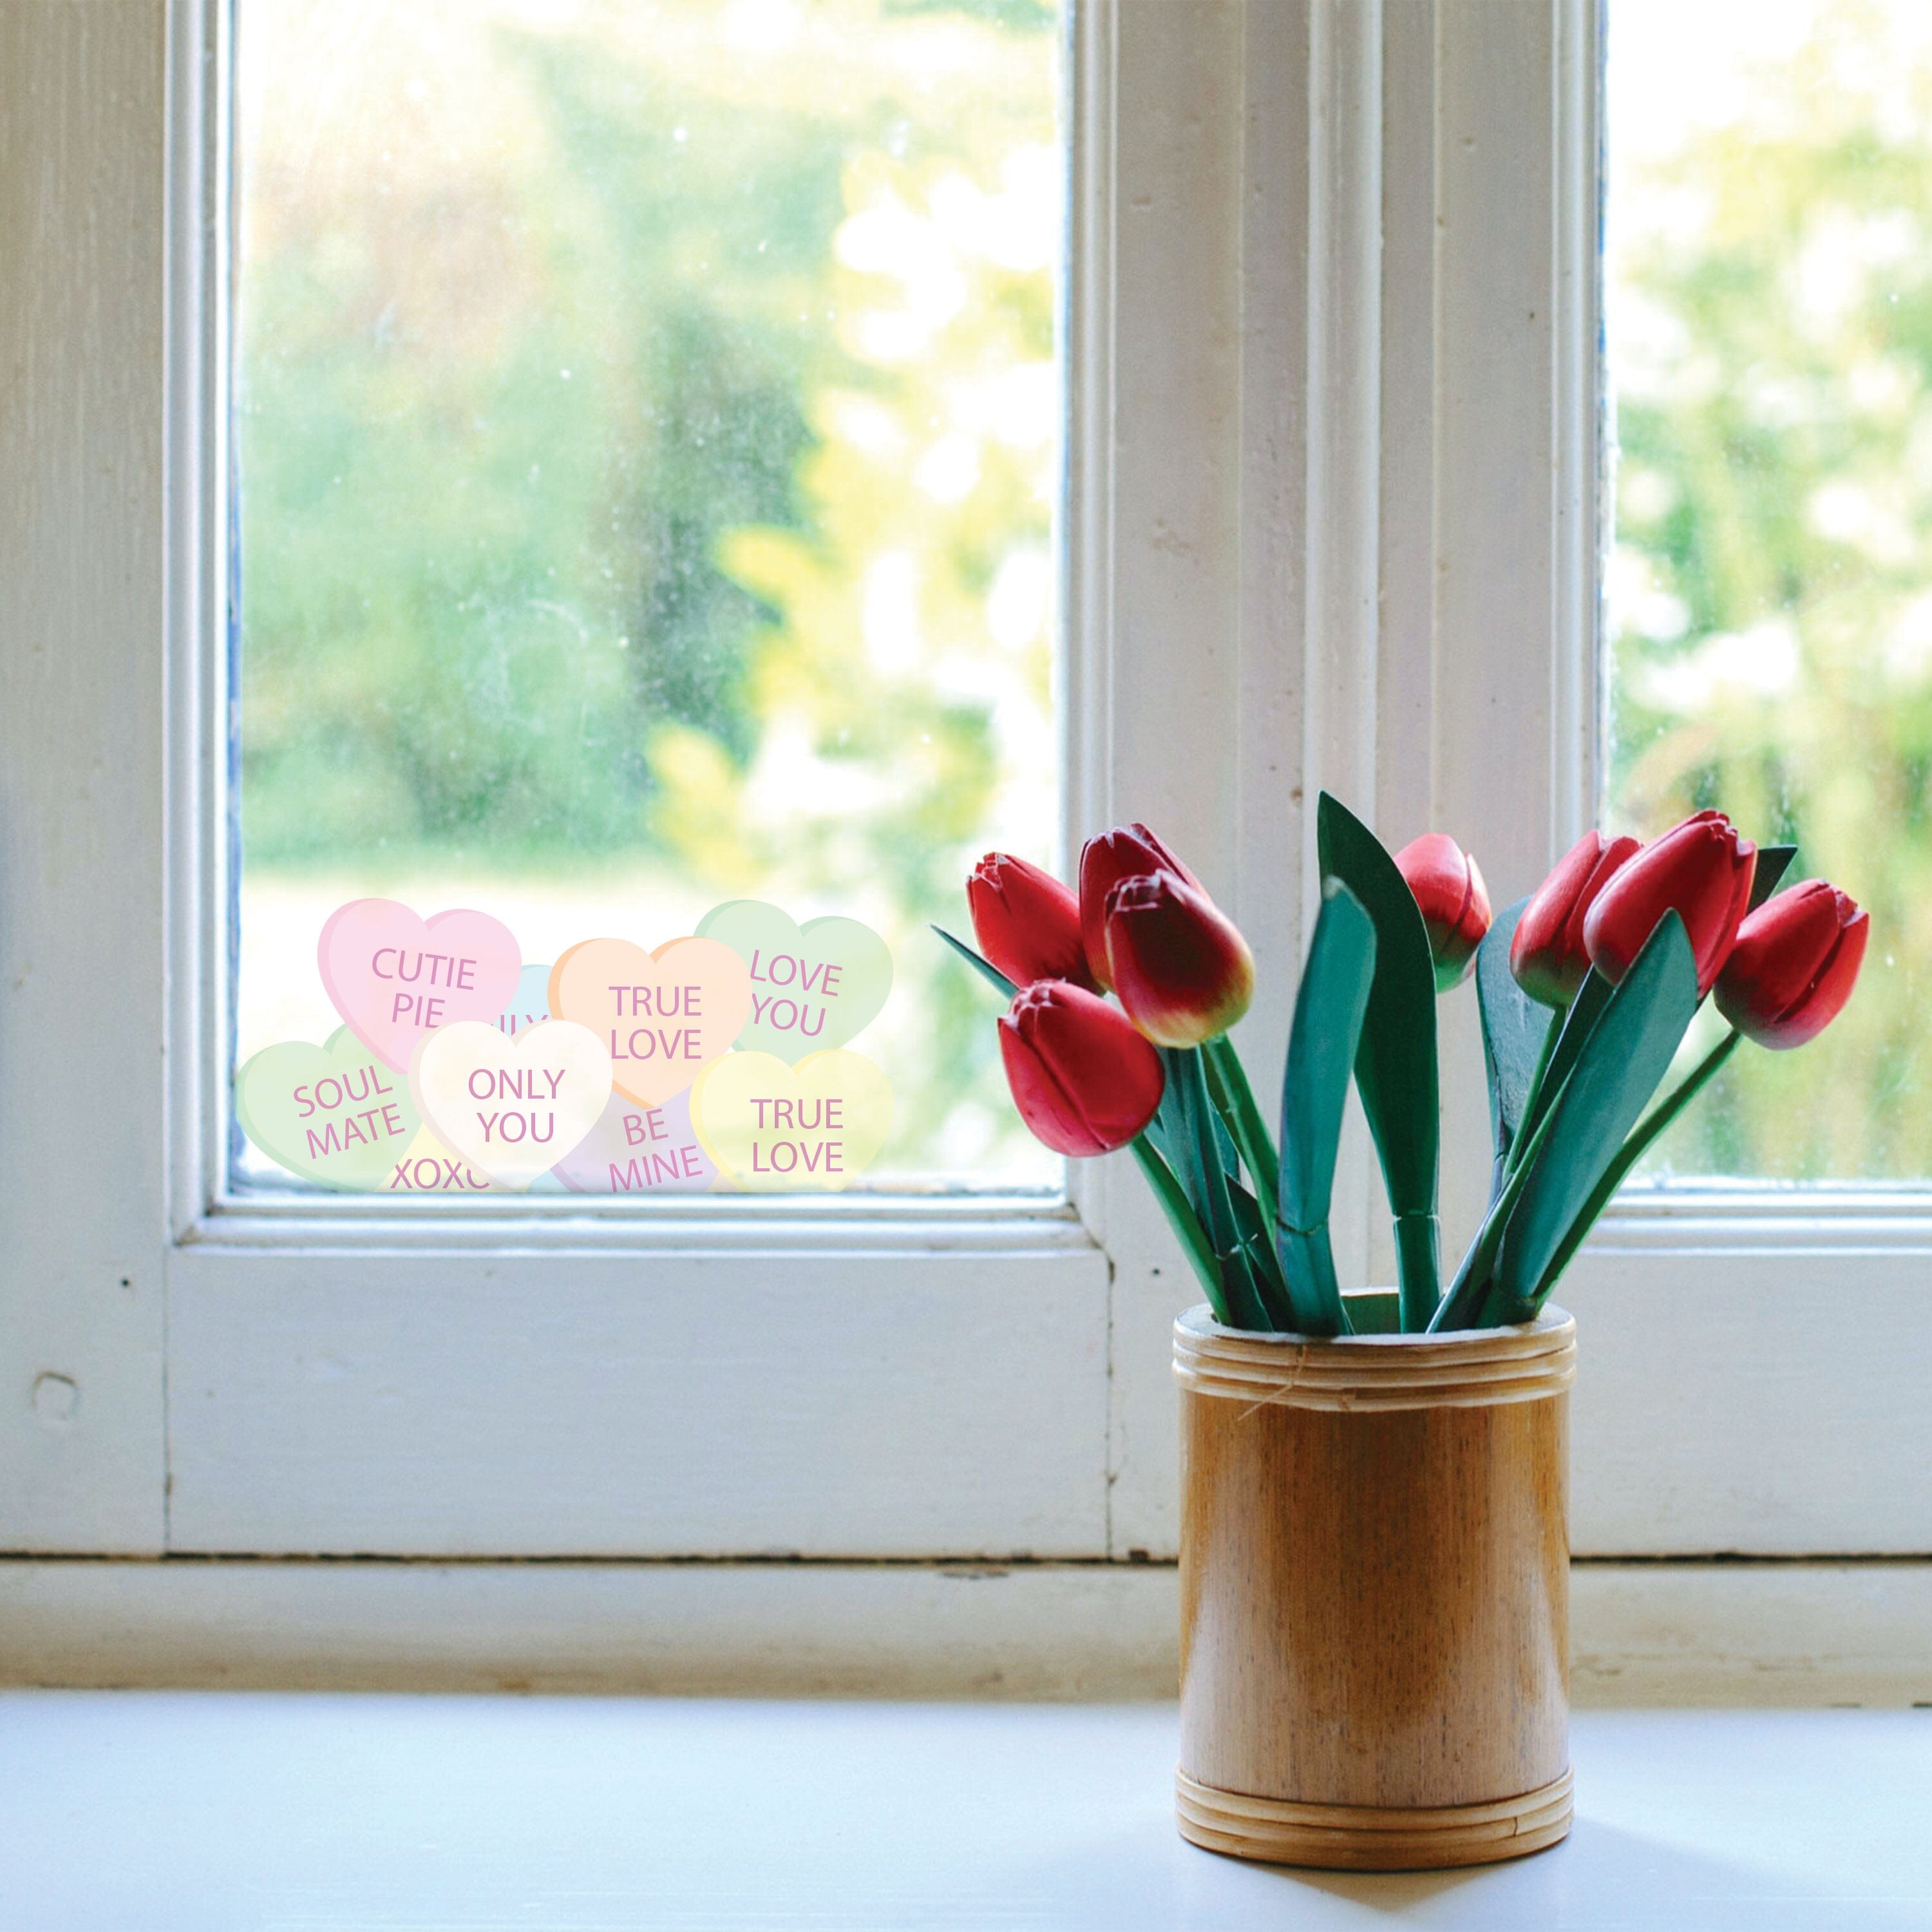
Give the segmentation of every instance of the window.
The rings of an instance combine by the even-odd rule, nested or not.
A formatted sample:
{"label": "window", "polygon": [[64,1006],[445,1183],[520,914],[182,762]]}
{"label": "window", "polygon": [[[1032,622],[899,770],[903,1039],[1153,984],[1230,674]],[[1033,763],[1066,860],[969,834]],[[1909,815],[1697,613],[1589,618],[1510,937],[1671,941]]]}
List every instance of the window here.
{"label": "window", "polygon": [[1932,152],[1922,133],[1932,53],[1924,10],[1910,4],[1852,7],[1816,0],[1767,10],[1744,34],[1720,11],[1618,0],[1610,13],[1606,314],[1616,427],[1616,536],[1606,581],[1610,686],[1606,809],[1620,827],[1647,835],[1706,804],[1720,804],[1766,838],[1796,842],[1802,874],[1832,878],[1870,910],[1876,935],[1856,1002],[1816,1053],[1739,1055],[1693,1117],[1658,1150],[1660,1172],[1770,1180],[1910,1182],[1932,1173],[1922,1057],[1927,955],[1916,884],[1924,867],[1932,593],[1922,453],[1929,427],[1923,242],[1932,212]]}
{"label": "window", "polygon": [[[867,921],[887,940],[895,992],[855,1044],[893,1078],[895,1130],[862,1185],[1047,1189],[1060,1172],[1006,1105],[982,990],[938,945],[928,923],[959,924],[964,872],[988,847],[1056,861],[1061,758],[1054,706],[1054,526],[1062,403],[1054,334],[1066,165],[1058,129],[1061,26],[1054,6],[653,0],[648,4],[237,4],[235,440],[241,590],[236,1058],[338,1025],[314,967],[316,936],[336,905],[378,895],[430,912],[472,904],[505,921],[532,963],[605,933],[656,948],[735,898]],[[242,1180],[277,1185],[274,1166],[237,1136]]]}
{"label": "window", "polygon": [[[238,340],[229,336],[231,41],[227,8],[190,0],[11,16],[0,66],[8,191],[49,183],[0,287],[7,365],[36,371],[32,412],[0,413],[8,475],[32,478],[28,515],[2,518],[22,701],[0,710],[0,1249],[20,1400],[0,1411],[9,1547],[71,1551],[640,1558],[800,1556],[826,1559],[1171,1555],[1175,1536],[1169,1325],[1186,1277],[1132,1171],[1081,1167],[1064,1194],[982,1192],[1021,1178],[992,1140],[934,1118],[915,1173],[970,1184],[836,1202],[708,1198],[646,1212],[538,1201],[485,1212],[232,1186],[222,1096],[257,956],[245,951],[231,1012],[231,886],[245,950],[278,895],[308,890],[302,869],[372,845],[342,813],[355,734],[304,737],[290,668],[317,635],[367,641],[360,610],[323,626],[250,563],[290,476],[274,465],[313,463],[292,413],[274,446],[251,442],[314,339],[253,290],[241,209]],[[1591,0],[1479,8],[1088,4],[1050,31],[1035,8],[879,0],[883,32],[944,30],[1027,64],[1059,61],[1069,176],[1059,366],[1065,372],[1058,524],[1015,482],[1000,512],[1016,520],[962,581],[998,663],[992,604],[1012,554],[1055,559],[1058,684],[1042,691],[1041,628],[1015,658],[1054,720],[1063,810],[1032,843],[1064,846],[1096,824],[1141,818],[1196,865],[1268,963],[1302,950],[1314,789],[1342,793],[1387,831],[1452,827],[1479,854],[1499,901],[1532,887],[1608,786],[1635,812],[1621,694],[1604,758],[1596,656],[1600,407],[1597,205],[1604,25]],[[1635,1190],[1585,1251],[1564,1298],[1579,1314],[1575,1538],[1580,1554],[1688,1557],[1922,1551],[1930,1544],[1922,1408],[1932,1222],[1888,1144],[1838,1166],[1711,1153],[1716,1182]],[[1445,1213],[1451,1240],[1480,1204],[1480,1049],[1468,1004],[1445,1010]],[[240,412],[244,870],[230,864],[229,384]],[[602,535],[566,544],[560,640],[591,636],[620,674],[636,581],[593,609]],[[383,886],[454,885],[489,834],[488,800],[434,822],[440,846],[392,854]],[[530,78],[577,22],[622,22],[633,10],[530,8],[489,44],[536,118]],[[1337,1248],[1358,1280],[1386,1268],[1365,1151],[1343,1176]],[[416,754],[448,730],[476,771],[500,770],[488,719],[379,686],[368,701],[414,706]],[[1652,638],[1612,584],[1615,662],[1666,668],[1738,616]],[[530,364],[544,412],[569,422],[597,368],[547,337]],[[1244,1051],[1264,1077],[1280,1063],[1293,976],[1278,966],[1244,1026]],[[484,597],[477,636],[542,652],[529,582]],[[739,592],[770,598],[746,550],[707,538],[698,580],[733,608]],[[549,541],[523,444],[500,446],[517,544]],[[1636,390],[1622,404],[1623,544],[1642,545]],[[418,433],[421,382],[371,422],[362,455]],[[945,892],[988,816],[935,835],[925,853]],[[1828,533],[1860,595],[1892,594],[1893,565]],[[454,552],[382,556],[382,529],[356,536],[420,596]],[[575,250],[604,247],[595,194],[559,188]],[[617,498],[586,466],[570,499],[593,523]],[[1783,1172],[1859,1183],[1825,1192],[1749,1184]],[[575,69],[579,84],[622,91],[616,56]],[[1009,192],[1003,162],[962,170],[982,196]],[[947,507],[912,480],[880,514]],[[553,216],[524,204],[511,239],[531,245]],[[766,506],[728,526],[792,541]],[[322,253],[302,274],[356,277],[354,256]],[[700,9],[706,22],[781,19],[778,8]],[[802,8],[801,35],[871,7]],[[884,286],[833,240],[834,276]],[[907,702],[950,703],[960,687],[914,680]],[[832,389],[862,361],[834,328]],[[718,736],[733,771],[754,772],[760,753]],[[686,906],[729,883],[687,870]],[[592,787],[577,804],[594,814],[623,794]],[[344,582],[339,530],[320,580]]]}

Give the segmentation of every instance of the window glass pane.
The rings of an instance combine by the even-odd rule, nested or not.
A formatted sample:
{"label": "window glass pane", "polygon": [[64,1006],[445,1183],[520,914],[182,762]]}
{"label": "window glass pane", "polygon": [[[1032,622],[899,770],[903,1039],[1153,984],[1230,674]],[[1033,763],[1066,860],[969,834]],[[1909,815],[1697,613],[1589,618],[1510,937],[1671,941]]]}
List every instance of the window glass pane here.
{"label": "window glass pane", "polygon": [[[926,922],[962,929],[964,874],[993,845],[1056,864],[1060,766],[1054,693],[1054,528],[1062,388],[1054,339],[1066,172],[1058,132],[1060,21],[1048,0],[239,0],[236,370],[240,603],[238,1064],[273,1041],[323,1039],[336,1023],[315,964],[318,931],[333,908],[365,895],[496,914],[532,963],[605,934],[656,946],[735,897],[869,922],[889,943],[897,976],[884,1012],[853,1044],[886,1067],[897,1096],[894,1132],[868,1182],[887,1186],[1057,1185],[1059,1168],[1017,1124],[998,1072],[989,993],[944,956]],[[237,1136],[237,1169],[281,1182]]]}
{"label": "window glass pane", "polygon": [[1744,8],[1652,0],[1610,0],[1609,24],[1606,344],[1615,410],[1614,538],[1607,561],[1607,821],[1648,836],[1699,808],[1718,806],[1759,838],[1797,843],[1794,876],[1827,877],[1870,910],[1873,939],[1858,994],[1826,1036],[1799,1052],[1744,1050],[1660,1147],[1662,1172],[1770,1179],[1904,1179],[1932,1174],[1932,1110],[1925,1106],[1924,1000],[1932,988],[1932,10],[1918,0],[1770,0]]}

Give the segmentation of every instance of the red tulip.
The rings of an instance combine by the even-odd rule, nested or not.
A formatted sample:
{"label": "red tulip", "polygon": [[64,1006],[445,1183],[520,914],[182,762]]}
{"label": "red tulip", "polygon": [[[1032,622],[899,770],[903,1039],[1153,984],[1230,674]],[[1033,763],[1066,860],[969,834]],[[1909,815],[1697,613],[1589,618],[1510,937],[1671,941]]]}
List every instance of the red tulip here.
{"label": "red tulip", "polygon": [[1193,1047],[1228,1030],[1248,1010],[1256,976],[1252,954],[1239,932],[1199,887],[1169,872],[1121,880],[1107,895],[1105,932],[1111,982],[1129,1016],[1142,1032],[1162,1046]]}
{"label": "red tulip", "polygon": [[1525,992],[1541,1004],[1567,1008],[1579,992],[1591,964],[1584,941],[1585,921],[1594,902],[1612,878],[1640,848],[1640,841],[1625,835],[1607,842],[1594,829],[1579,840],[1547,877],[1523,910],[1513,938],[1510,952],[1511,972]]}
{"label": "red tulip", "polygon": [[1088,964],[1093,980],[1102,990],[1112,988],[1104,930],[1106,903],[1111,890],[1124,879],[1166,871],[1198,890],[1199,883],[1186,866],[1144,826],[1136,823],[1125,827],[1118,827],[1089,839],[1082,850],[1078,872],[1080,925]]}
{"label": "red tulip", "polygon": [[1843,1009],[1854,988],[1866,950],[1870,919],[1848,896],[1822,880],[1813,880],[1772,897],[1744,921],[1717,983],[1716,1004],[1724,1018],[1744,1036],[1773,1050],[1795,1048],[1815,1037]]}
{"label": "red tulip", "polygon": [[1748,906],[1756,863],[1756,847],[1738,834],[1723,813],[1706,810],[1681,823],[1628,860],[1600,892],[1584,919],[1583,942],[1592,964],[1612,982],[1619,982],[1667,910],[1676,909],[1684,921],[1696,962],[1700,994],[1709,992],[1728,956]]}
{"label": "red tulip", "polygon": [[1474,860],[1446,834],[1428,832],[1414,839],[1395,855],[1395,861],[1422,913],[1434,961],[1436,991],[1444,992],[1461,982],[1472,966],[1477,950],[1491,925],[1492,911],[1485,884]]}
{"label": "red tulip", "polygon": [[1022,988],[998,1024],[1003,1062],[1016,1106],[1030,1130],[1050,1148],[1076,1158],[1100,1155],[1130,1143],[1144,1128],[1160,1104],[1165,1075],[1159,1055],[1124,1013],[1096,994],[1063,981],[1042,980]]}
{"label": "red tulip", "polygon": [[1037,980],[1064,979],[1093,988],[1082,941],[1078,902],[1070,889],[1039,868],[1010,855],[993,852],[982,859],[969,878],[967,890],[973,925],[982,954],[1006,976],[1022,987]]}

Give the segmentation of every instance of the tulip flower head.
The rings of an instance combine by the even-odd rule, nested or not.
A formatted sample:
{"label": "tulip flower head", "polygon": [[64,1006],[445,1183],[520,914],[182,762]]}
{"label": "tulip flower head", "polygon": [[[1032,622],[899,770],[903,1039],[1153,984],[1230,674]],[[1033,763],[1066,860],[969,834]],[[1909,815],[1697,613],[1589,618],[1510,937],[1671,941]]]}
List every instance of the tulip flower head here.
{"label": "tulip flower head", "polygon": [[1544,1005],[1564,1009],[1574,1000],[1591,968],[1584,939],[1584,926],[1591,908],[1613,877],[1640,848],[1640,842],[1626,835],[1607,841],[1594,829],[1580,839],[1550,874],[1524,909],[1514,934],[1510,950],[1510,970],[1528,996]]}
{"label": "tulip flower head", "polygon": [[1015,1104],[1029,1129],[1048,1148],[1074,1158],[1097,1156],[1129,1144],[1144,1130],[1160,1106],[1166,1078],[1159,1054],[1124,1013],[1094,993],[1064,981],[1042,980],[1023,988],[998,1024],[1002,1060]]}
{"label": "tulip flower head", "polygon": [[1157,1044],[1170,1048],[1196,1046],[1228,1030],[1245,1013],[1252,1000],[1255,980],[1253,958],[1242,935],[1203,891],[1188,880],[1165,870],[1120,880],[1106,896],[1104,928],[1109,973],[1114,989],[1135,1026]]}
{"label": "tulip flower head", "polygon": [[1583,920],[1583,942],[1592,964],[1612,983],[1620,982],[1666,911],[1675,909],[1682,917],[1696,962],[1700,996],[1710,990],[1730,952],[1748,904],[1757,852],[1720,812],[1706,810],[1684,820],[1628,860],[1599,892]]}
{"label": "tulip flower head", "polygon": [[967,890],[972,922],[980,951],[1007,978],[1022,987],[1039,980],[1065,980],[1094,990],[1082,940],[1078,901],[1067,886],[1036,866],[1010,855],[992,852],[981,860],[968,880]]}
{"label": "tulip flower head", "polygon": [[1096,836],[1087,842],[1082,853],[1078,874],[1078,904],[1082,934],[1091,980],[1104,991],[1113,987],[1107,958],[1104,927],[1106,900],[1114,886],[1124,879],[1166,871],[1198,890],[1199,882],[1156,835],[1143,825],[1136,823]]}
{"label": "tulip flower head", "polygon": [[1492,915],[1485,884],[1474,860],[1445,833],[1427,833],[1412,841],[1395,855],[1395,861],[1422,914],[1434,962],[1436,991],[1446,992],[1460,982],[1472,967],[1478,947],[1489,930]]}
{"label": "tulip flower head", "polygon": [[1715,1001],[1723,1017],[1743,1036],[1774,1051],[1796,1048],[1814,1038],[1843,1010],[1856,984],[1866,950],[1870,919],[1848,896],[1822,880],[1812,880],[1774,896],[1744,920],[1717,983]]}

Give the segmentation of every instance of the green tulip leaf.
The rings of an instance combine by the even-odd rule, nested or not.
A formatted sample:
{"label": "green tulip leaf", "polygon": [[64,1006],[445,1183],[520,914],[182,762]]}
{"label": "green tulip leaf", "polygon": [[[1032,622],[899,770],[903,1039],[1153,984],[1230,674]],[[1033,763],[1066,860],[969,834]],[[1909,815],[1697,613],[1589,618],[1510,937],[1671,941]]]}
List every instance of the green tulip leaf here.
{"label": "green tulip leaf", "polygon": [[931,928],[953,952],[983,976],[1010,1000],[1019,990],[1016,985],[979,953],[945,930],[934,925]]}
{"label": "green tulip leaf", "polygon": [[1318,807],[1318,845],[1324,891],[1330,880],[1346,886],[1372,920],[1376,938],[1374,973],[1354,1071],[1394,1216],[1404,1328],[1420,1329],[1433,1313],[1438,1297],[1436,1214],[1439,1142],[1435,972],[1431,950],[1420,911],[1394,860],[1371,831],[1329,794],[1322,793]]}
{"label": "green tulip leaf", "polygon": [[1666,914],[1621,982],[1609,992],[1599,1016],[1559,1088],[1552,1087],[1555,1062],[1544,1090],[1551,1093],[1549,1125],[1503,1232],[1493,1277],[1503,1321],[1528,1320],[1550,1263],[1664,1078],[1697,1009],[1698,994],[1694,958],[1682,917],[1673,910]]}
{"label": "green tulip leaf", "polygon": [[1796,856],[1796,845],[1784,844],[1759,846],[1748,912],[1754,911],[1774,894]]}
{"label": "green tulip leaf", "polygon": [[1519,1144],[1534,1132],[1588,1045],[1614,990],[1607,979],[1592,968],[1566,1013],[1558,1016],[1562,1024],[1541,1080],[1529,1096],[1516,1136]]}
{"label": "green tulip leaf", "polygon": [[1290,1319],[1297,1332],[1318,1336],[1340,1334],[1346,1329],[1327,1233],[1337,1148],[1350,1076],[1355,1064],[1374,976],[1377,943],[1374,924],[1354,893],[1339,881],[1326,888],[1297,998],[1283,1081],[1276,1250],[1290,1299]]}
{"label": "green tulip leaf", "polygon": [[1198,1048],[1162,1051],[1168,1082],[1162,1104],[1172,1095],[1174,1108],[1166,1122],[1173,1149],[1172,1163],[1204,1232],[1222,1274],[1225,1300],[1238,1327],[1265,1332],[1274,1326],[1237,1221],[1233,1195],[1243,1191],[1229,1175],[1233,1148],[1209,1099]]}
{"label": "green tulip leaf", "polygon": [[1294,1329],[1295,1316],[1265,1216],[1256,1194],[1238,1181],[1229,1182],[1228,1193],[1240,1254],[1270,1332],[1288,1332]]}
{"label": "green tulip leaf", "polygon": [[[1176,1064],[1183,1054],[1197,1051],[1191,1048],[1156,1048],[1162,1061],[1166,1078],[1161,1102],[1145,1131],[1154,1147],[1183,1181],[1197,1213],[1202,1211],[1201,1182],[1188,1180],[1195,1150],[1183,1109],[1182,1088],[1177,1077]],[[1218,1111],[1212,1108],[1214,1147],[1222,1173],[1232,1178],[1239,1176],[1240,1167],[1238,1150]]]}
{"label": "green tulip leaf", "polygon": [[1484,1043],[1495,1154],[1500,1168],[1519,1132],[1534,1073],[1551,1028],[1561,1018],[1526,994],[1510,970],[1510,953],[1516,930],[1529,901],[1526,897],[1498,914],[1478,950],[1475,978]]}

